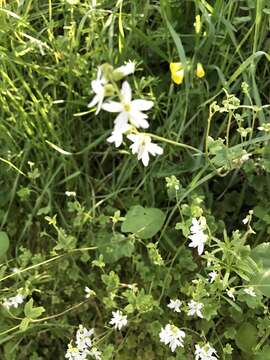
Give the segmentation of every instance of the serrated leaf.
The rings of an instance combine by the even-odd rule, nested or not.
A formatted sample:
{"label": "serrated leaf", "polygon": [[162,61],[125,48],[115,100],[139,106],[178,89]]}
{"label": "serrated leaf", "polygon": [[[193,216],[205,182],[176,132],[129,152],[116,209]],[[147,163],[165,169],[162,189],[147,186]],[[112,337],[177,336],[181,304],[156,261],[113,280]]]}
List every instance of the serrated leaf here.
{"label": "serrated leaf", "polygon": [[9,238],[6,232],[2,231],[0,231],[0,258],[5,255],[5,254],[7,251],[9,247],[10,241],[9,243]]}
{"label": "serrated leaf", "polygon": [[165,216],[163,212],[159,209],[155,208],[145,208],[139,205],[137,205],[132,207],[127,213],[125,217],[125,221],[122,223],[121,232],[129,232],[137,235],[142,239],[147,239],[151,238],[161,229],[163,225],[165,220]]}

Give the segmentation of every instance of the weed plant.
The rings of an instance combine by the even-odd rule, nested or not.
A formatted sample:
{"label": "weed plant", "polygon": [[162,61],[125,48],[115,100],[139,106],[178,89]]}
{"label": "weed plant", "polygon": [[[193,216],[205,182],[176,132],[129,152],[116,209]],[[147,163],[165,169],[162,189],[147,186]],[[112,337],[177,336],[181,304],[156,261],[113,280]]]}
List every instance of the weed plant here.
{"label": "weed plant", "polygon": [[[270,286],[269,203],[270,199],[269,50],[270,3],[265,0],[191,0],[41,0],[0,0],[0,169],[1,173],[0,208],[0,282],[0,358],[4,360],[79,359],[125,360],[129,359],[270,360],[270,319],[269,308]],[[117,115],[107,111],[110,101],[122,101],[121,89],[124,83],[129,84],[134,99],[143,99],[147,111],[142,118],[150,125],[141,130],[128,115],[128,127],[120,131],[115,121]],[[93,81],[98,81],[99,88],[107,92],[100,110],[90,102],[96,94]],[[124,138],[116,147],[110,139],[113,127]],[[134,67],[127,75],[114,69],[128,65]],[[152,140],[155,144],[147,161],[146,143]]]}

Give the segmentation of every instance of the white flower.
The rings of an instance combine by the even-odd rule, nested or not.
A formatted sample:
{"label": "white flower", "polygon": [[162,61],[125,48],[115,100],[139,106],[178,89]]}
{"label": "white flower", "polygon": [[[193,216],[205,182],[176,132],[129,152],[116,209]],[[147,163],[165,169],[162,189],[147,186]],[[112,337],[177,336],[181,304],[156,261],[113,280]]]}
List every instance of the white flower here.
{"label": "white flower", "polygon": [[154,156],[163,154],[163,149],[159,146],[151,142],[151,138],[149,135],[141,134],[131,134],[126,137],[134,143],[130,146],[133,154],[137,154],[138,158],[138,160],[142,160],[144,166],[147,166],[149,162],[149,153]]}
{"label": "white flower", "polygon": [[114,70],[114,73],[119,73],[123,76],[126,76],[134,73],[135,69],[135,63],[131,61],[129,61],[129,62],[124,65],[123,65],[119,67]]}
{"label": "white flower", "polygon": [[83,351],[91,347],[92,346],[92,342],[91,337],[94,333],[94,329],[87,330],[86,328],[81,325],[79,325],[79,329],[77,330],[76,337],[76,342],[75,340],[78,349],[81,351]]}
{"label": "white flower", "polygon": [[108,322],[112,325],[114,325],[115,329],[121,330],[121,328],[127,325],[127,316],[122,314],[122,312],[118,310],[115,313],[113,310],[112,314],[113,316],[110,322]]}
{"label": "white flower", "polygon": [[123,134],[129,130],[130,130],[131,127],[132,126],[124,122],[122,123],[120,122],[124,119],[119,119],[119,121],[115,124],[114,131],[113,129],[111,136],[106,140],[110,143],[115,143],[115,146],[118,147],[122,144],[123,140]]}
{"label": "white flower", "polygon": [[122,85],[121,92],[121,102],[109,101],[103,104],[102,107],[105,110],[109,112],[114,112],[119,113],[115,120],[115,124],[120,123],[118,122],[124,123],[128,123],[129,120],[135,127],[148,128],[149,124],[146,119],[149,117],[142,112],[148,110],[153,106],[153,102],[151,101],[137,99],[132,101],[132,91],[129,84],[126,80]]}
{"label": "white flower", "polygon": [[203,304],[195,301],[193,300],[191,300],[188,304],[189,310],[187,314],[188,316],[192,316],[196,314],[198,317],[203,318],[202,312],[203,306]]}
{"label": "white flower", "polygon": [[88,287],[86,285],[84,289],[85,293],[85,298],[87,299],[91,297],[92,294],[93,296],[93,290],[92,290]]}
{"label": "white flower", "polygon": [[8,298],[9,299],[4,298],[3,300],[4,300],[2,305],[8,310],[12,307],[18,308],[19,305],[23,303],[24,299],[24,296],[20,294],[17,294],[16,296]]}
{"label": "white flower", "polygon": [[179,299],[174,300],[170,299],[170,303],[167,306],[174,311],[179,313],[181,312],[180,307],[182,303],[181,302]]}
{"label": "white flower", "polygon": [[76,197],[76,192],[74,191],[65,191],[65,195],[68,197]]}
{"label": "white flower", "polygon": [[204,250],[204,244],[206,241],[208,237],[203,231],[206,225],[205,217],[201,217],[198,221],[196,218],[192,218],[192,225],[190,228],[191,235],[187,236],[191,241],[191,242],[188,247],[198,248],[198,254],[201,256]]}
{"label": "white flower", "polygon": [[177,327],[173,325],[167,324],[164,329],[162,327],[160,334],[159,332],[160,341],[166,345],[170,345],[169,346],[172,352],[174,352],[178,346],[183,347],[183,340],[185,337],[185,332],[181,330]]}
{"label": "white flower", "polygon": [[233,299],[234,302],[235,300],[235,295],[234,297],[235,289],[233,288],[231,289],[227,289],[226,292],[229,297]]}
{"label": "white flower", "polygon": [[196,344],[195,347],[195,360],[217,360],[218,356],[215,349],[212,347],[207,343],[202,348],[200,345]]}
{"label": "white flower", "polygon": [[209,278],[209,282],[212,283],[214,282],[217,276],[218,275],[216,271],[213,271],[208,274]]}
{"label": "white flower", "polygon": [[89,356],[91,356],[95,358],[97,360],[101,360],[101,353],[96,347],[92,347],[92,348],[89,353]]}
{"label": "white flower", "polygon": [[256,293],[254,291],[253,287],[248,287],[250,288],[245,288],[244,291],[245,293],[253,297],[256,297]]}
{"label": "white flower", "polygon": [[96,115],[98,114],[101,108],[102,104],[104,100],[105,94],[105,87],[106,81],[104,77],[102,77],[102,72],[100,66],[98,69],[97,75],[97,79],[92,81],[91,84],[92,89],[96,95],[94,97],[90,103],[88,105],[89,108],[94,107],[96,104],[97,106]]}
{"label": "white flower", "polygon": [[68,348],[66,354],[65,353],[65,358],[69,360],[85,360],[88,354],[84,351],[85,352],[80,352],[78,348],[74,347],[70,344],[68,344]]}

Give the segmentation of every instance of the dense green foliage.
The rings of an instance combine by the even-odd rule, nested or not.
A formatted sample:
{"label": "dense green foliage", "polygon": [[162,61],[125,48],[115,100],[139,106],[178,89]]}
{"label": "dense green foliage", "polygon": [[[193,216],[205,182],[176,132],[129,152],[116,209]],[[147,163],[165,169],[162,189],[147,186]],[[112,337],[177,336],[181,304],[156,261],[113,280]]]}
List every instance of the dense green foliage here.
{"label": "dense green foliage", "polygon": [[[194,345],[209,343],[215,348],[220,359],[270,360],[270,316],[268,307],[270,294],[270,227],[269,204],[270,199],[269,52],[270,3],[265,0],[228,1],[184,0],[92,0],[0,0],[0,128],[0,166],[1,176],[0,207],[1,304],[0,331],[0,358],[4,360],[64,359],[68,344],[74,337],[79,325],[95,329],[95,345],[102,353],[102,359],[194,359]],[[92,97],[91,83],[96,77],[98,67],[106,62],[117,68],[129,60],[136,62],[136,71],[128,79],[135,97],[151,100],[155,103],[149,112],[150,132],[164,151],[163,155],[152,157],[146,168],[131,152],[127,142],[116,148],[106,141],[113,127],[114,115],[103,111],[95,116],[95,109],[86,107]],[[185,332],[184,346],[173,352],[160,341],[159,333],[168,324],[173,324]],[[206,220],[205,232],[208,238],[203,254],[189,247],[192,218]],[[181,62],[186,70],[182,85],[173,84],[169,65],[173,62]],[[110,326],[112,312],[118,309],[126,315],[129,323],[119,331]],[[203,304],[203,318],[188,315],[188,304],[192,300]],[[23,304],[7,309],[4,302],[18,294],[23,297]],[[169,299],[179,299],[182,303],[181,312],[177,313],[168,308]],[[196,76],[196,63],[201,63],[205,71],[205,77]],[[214,271],[217,277],[210,283],[208,274]],[[85,298],[85,287],[90,288],[89,297]]]}

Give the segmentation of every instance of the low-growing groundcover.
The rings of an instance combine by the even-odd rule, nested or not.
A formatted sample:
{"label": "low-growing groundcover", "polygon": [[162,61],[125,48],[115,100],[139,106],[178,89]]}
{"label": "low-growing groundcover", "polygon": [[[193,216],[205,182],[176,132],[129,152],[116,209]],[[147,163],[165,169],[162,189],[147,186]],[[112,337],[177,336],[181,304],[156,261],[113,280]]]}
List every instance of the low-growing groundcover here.
{"label": "low-growing groundcover", "polygon": [[269,203],[270,199],[269,48],[270,4],[265,0],[221,1],[117,0],[2,0],[0,11],[0,92],[1,126],[0,265],[0,358],[8,360],[68,359],[72,360],[91,359],[179,359],[212,360],[221,359],[270,360],[270,319],[269,312],[270,282]]}

